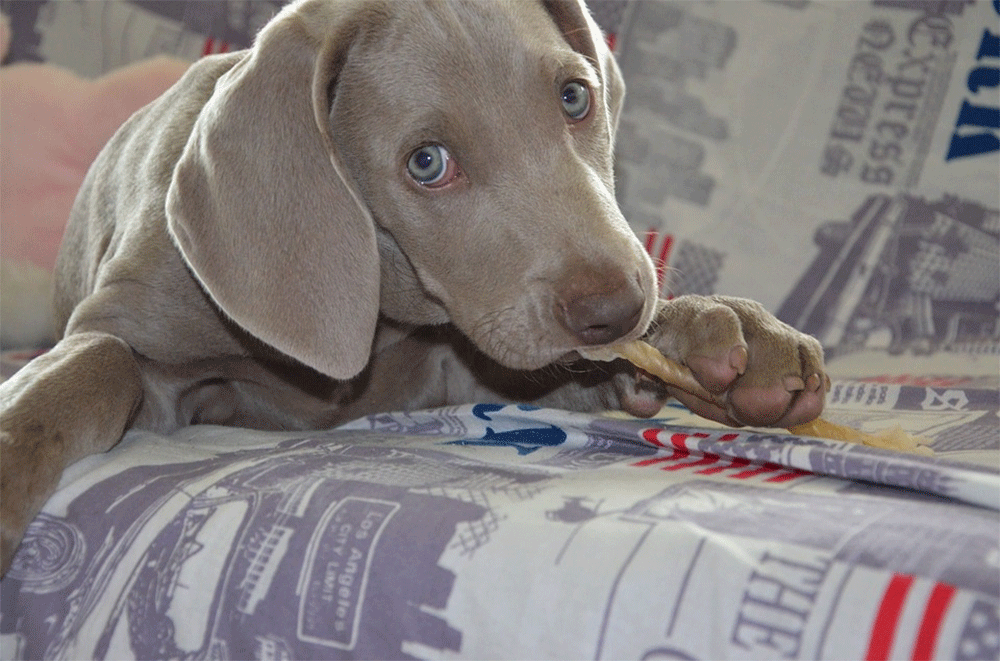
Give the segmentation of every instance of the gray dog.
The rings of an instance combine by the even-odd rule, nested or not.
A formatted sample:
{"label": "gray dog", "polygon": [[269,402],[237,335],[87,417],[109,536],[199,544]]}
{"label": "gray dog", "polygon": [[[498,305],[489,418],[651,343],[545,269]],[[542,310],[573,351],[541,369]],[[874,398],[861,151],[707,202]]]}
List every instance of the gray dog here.
{"label": "gray dog", "polygon": [[[581,0],[485,1],[302,0],[280,11],[247,51],[201,59],[170,91],[128,120],[96,160],[76,200],[57,267],[56,310],[64,334],[57,346],[0,387],[2,568],[7,569],[26,527],[73,461],[112,448],[130,427],[166,432],[197,422],[271,429],[323,428],[367,413],[479,401],[525,401],[586,411],[616,409],[648,417],[672,394],[703,416],[732,424],[788,426],[819,416],[828,384],[819,343],[781,323],[752,301],[722,297],[658,300],[653,265],[616,206],[612,170],[613,139],[624,91],[619,70]],[[599,365],[581,360],[575,350],[642,337],[689,368],[714,397],[705,399],[659,385],[624,364]]]}

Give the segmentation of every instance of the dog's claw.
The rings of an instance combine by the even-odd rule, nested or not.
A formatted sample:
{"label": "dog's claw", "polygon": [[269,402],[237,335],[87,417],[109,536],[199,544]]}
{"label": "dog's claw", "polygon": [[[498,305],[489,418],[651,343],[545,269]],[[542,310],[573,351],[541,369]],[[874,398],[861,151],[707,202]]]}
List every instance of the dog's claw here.
{"label": "dog's claw", "polygon": [[784,387],[787,392],[798,392],[806,389],[806,382],[801,377],[793,375],[788,375],[783,378],[783,383]]}
{"label": "dog's claw", "polygon": [[741,346],[736,346],[730,351],[729,362],[730,366],[740,375],[744,374],[748,365],[748,352],[746,347],[739,345]]}

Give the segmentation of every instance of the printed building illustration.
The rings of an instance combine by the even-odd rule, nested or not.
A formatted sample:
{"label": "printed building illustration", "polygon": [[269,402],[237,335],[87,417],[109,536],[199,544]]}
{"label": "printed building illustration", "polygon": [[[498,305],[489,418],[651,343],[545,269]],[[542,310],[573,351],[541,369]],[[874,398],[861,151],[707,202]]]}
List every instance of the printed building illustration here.
{"label": "printed building illustration", "polygon": [[814,236],[820,252],[777,312],[779,318],[818,337],[830,353],[840,355],[874,345],[880,333],[892,353],[926,354],[941,350],[969,351],[986,341],[995,342],[1000,335],[998,312],[1000,293],[1000,215],[997,210],[948,196],[933,202],[908,194],[869,196],[848,221],[830,221],[819,228]]}
{"label": "printed building illustration", "polygon": [[641,2],[632,4],[631,13],[624,26],[619,61],[629,78],[629,89],[618,133],[617,168],[619,199],[628,218],[639,228],[660,226],[660,209],[668,197],[705,207],[710,201],[716,183],[713,177],[703,171],[707,144],[728,140],[729,128],[724,118],[713,114],[701,98],[690,90],[688,81],[704,79],[711,71],[724,70],[736,47],[737,34],[730,26],[696,17],[675,3]]}

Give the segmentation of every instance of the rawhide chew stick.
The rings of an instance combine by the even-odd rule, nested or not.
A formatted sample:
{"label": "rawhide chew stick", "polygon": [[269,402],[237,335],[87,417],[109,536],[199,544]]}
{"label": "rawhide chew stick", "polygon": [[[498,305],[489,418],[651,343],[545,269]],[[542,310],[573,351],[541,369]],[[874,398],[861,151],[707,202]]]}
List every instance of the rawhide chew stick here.
{"label": "rawhide chew stick", "polygon": [[898,425],[884,431],[873,433],[868,433],[849,427],[837,424],[821,418],[818,418],[810,422],[789,427],[788,431],[799,436],[810,436],[827,439],[858,443],[872,447],[914,453],[926,456],[933,456],[935,452],[924,444],[929,441],[914,436],[905,431]]}
{"label": "rawhide chew stick", "polygon": [[[594,349],[583,349],[578,351],[582,356],[590,360],[606,362],[621,358],[668,384],[677,387],[708,401],[714,401],[713,397],[694,377],[689,368],[667,357],[650,344],[640,340]],[[933,450],[925,445],[927,441],[913,436],[898,426],[882,432],[872,434],[819,418],[810,422],[787,428],[793,434],[862,444],[873,447],[914,453],[929,456],[934,454]]]}
{"label": "rawhide chew stick", "polygon": [[715,400],[712,396],[695,378],[689,368],[667,357],[649,343],[639,340],[595,349],[582,349],[577,351],[584,357],[590,360],[606,362],[619,358],[623,358],[639,368],[655,376],[668,385],[672,385],[708,401]]}

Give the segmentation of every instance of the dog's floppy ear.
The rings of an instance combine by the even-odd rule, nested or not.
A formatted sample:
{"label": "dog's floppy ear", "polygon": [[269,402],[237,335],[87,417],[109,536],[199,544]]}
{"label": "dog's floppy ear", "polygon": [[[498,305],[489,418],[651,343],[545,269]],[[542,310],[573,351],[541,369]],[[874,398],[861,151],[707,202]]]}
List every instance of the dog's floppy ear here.
{"label": "dog's floppy ear", "polygon": [[611,136],[615,134],[624,100],[625,84],[616,60],[606,42],[601,30],[591,16],[583,0],[542,0],[543,5],[552,17],[567,43],[576,51],[591,60],[597,68],[604,83],[604,101],[609,113]]}
{"label": "dog's floppy ear", "polygon": [[341,379],[356,375],[368,361],[379,309],[379,268],[374,223],[336,153],[329,132],[329,104],[333,86],[356,29],[347,10],[337,11],[317,5],[290,5],[260,32],[252,50],[216,82],[214,92],[200,113],[174,172],[167,198],[168,228],[191,270],[222,311],[253,336],[328,376]]}

